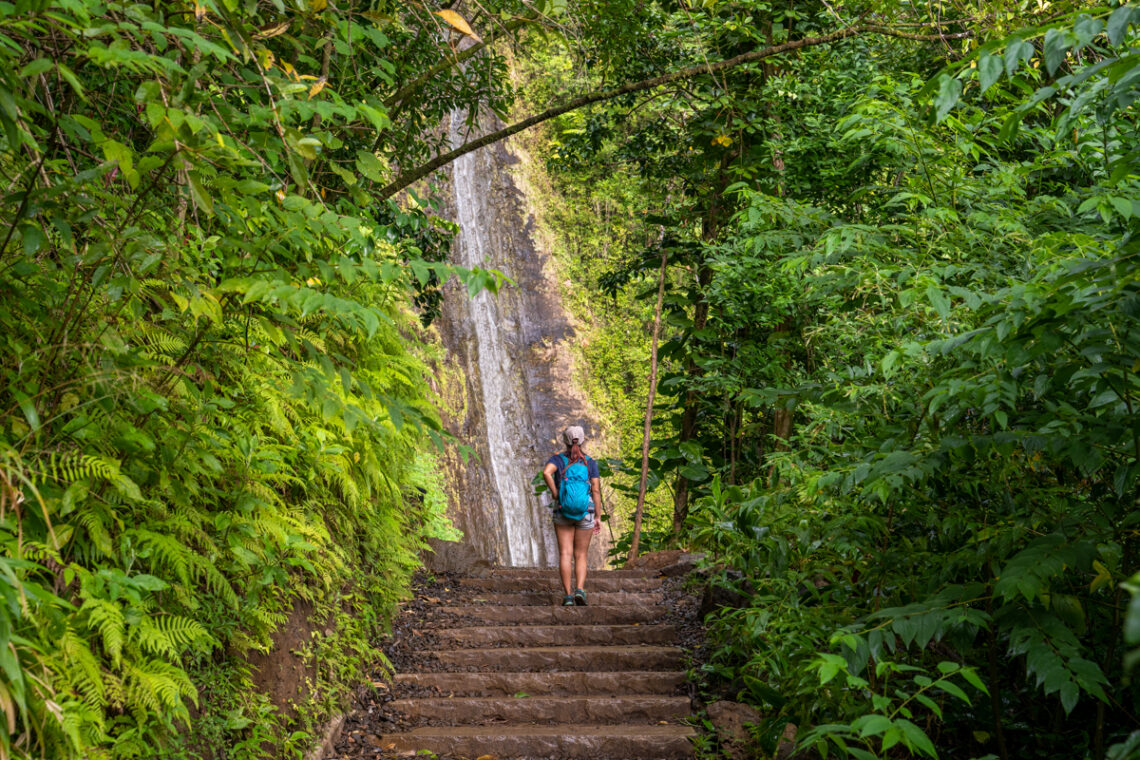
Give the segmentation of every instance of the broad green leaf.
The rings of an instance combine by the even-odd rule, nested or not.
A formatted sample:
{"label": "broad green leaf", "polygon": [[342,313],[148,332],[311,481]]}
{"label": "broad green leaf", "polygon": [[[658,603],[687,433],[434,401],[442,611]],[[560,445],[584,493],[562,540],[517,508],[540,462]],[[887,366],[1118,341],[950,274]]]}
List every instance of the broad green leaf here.
{"label": "broad green leaf", "polygon": [[979,75],[980,91],[984,93],[989,90],[1000,77],[1003,69],[1003,61],[1001,57],[997,55],[985,54],[978,61],[978,71]]}
{"label": "broad green leaf", "polygon": [[23,413],[30,429],[34,432],[40,428],[40,420],[34,399],[23,392],[14,388],[11,392],[15,398],[19,407]]}
{"label": "broad green leaf", "polygon": [[1006,47],[1004,59],[1005,69],[1007,76],[1013,76],[1014,72],[1017,71],[1023,61],[1029,61],[1033,56],[1035,51],[1032,44],[1022,39],[1014,39]]}
{"label": "broad green leaf", "polygon": [[25,255],[32,255],[36,253],[43,247],[46,242],[46,238],[41,229],[35,225],[27,225],[21,228],[21,232],[23,251]]}
{"label": "broad green leaf", "polygon": [[984,693],[989,694],[988,690],[985,685],[977,674],[975,669],[971,667],[964,667],[958,673],[971,685]]}
{"label": "broad green leaf", "polygon": [[1132,201],[1126,198],[1114,195],[1108,197],[1112,206],[1123,219],[1127,220],[1131,218],[1134,212],[1134,207]]}
{"label": "broad green leaf", "polygon": [[369,179],[375,182],[382,182],[386,180],[384,174],[385,170],[383,165],[373,153],[365,151],[357,151],[356,167],[359,172]]}
{"label": "broad green leaf", "polygon": [[1140,643],[1140,593],[1133,592],[1128,604],[1124,620],[1124,637],[1127,644],[1134,646]]}
{"label": "broad green leaf", "polygon": [[925,756],[934,758],[937,757],[937,752],[931,740],[921,728],[910,721],[905,719],[898,719],[896,724],[902,731],[908,746],[918,751]]}
{"label": "broad green leaf", "polygon": [[858,732],[859,738],[866,738],[870,736],[878,736],[891,728],[892,724],[891,720],[884,715],[870,714],[861,717],[852,722],[852,729]]}
{"label": "broad green leaf", "polygon": [[356,106],[357,110],[365,116],[373,126],[377,132],[381,132],[387,129],[391,126],[391,122],[387,113],[382,110],[363,103],[358,103]]}
{"label": "broad green leaf", "polygon": [[1078,18],[1073,28],[1073,33],[1075,37],[1075,42],[1078,49],[1082,48],[1088,45],[1104,28],[1103,22],[1086,14],[1082,14]]}
{"label": "broad green leaf", "polygon": [[709,477],[709,471],[704,467],[699,465],[687,464],[678,469],[679,474],[687,479],[695,481],[703,481]]}
{"label": "broad green leaf", "polygon": [[941,122],[957,104],[962,92],[962,84],[960,80],[947,74],[940,75],[938,93],[935,99],[935,122]]}
{"label": "broad green leaf", "polygon": [[1051,28],[1046,33],[1044,40],[1044,57],[1047,71],[1050,75],[1055,74],[1076,40],[1072,33],[1056,28]]}
{"label": "broad green leaf", "polygon": [[929,285],[926,291],[926,294],[936,312],[941,318],[945,319],[949,316],[950,304],[942,290],[936,285]]}
{"label": "broad green leaf", "polygon": [[263,182],[250,179],[237,182],[236,189],[241,193],[247,195],[262,195],[269,192],[270,186]]}
{"label": "broad green leaf", "polygon": [[1115,46],[1121,44],[1124,39],[1128,26],[1134,14],[1135,6],[1129,4],[1125,4],[1113,11],[1106,25],[1106,34],[1111,44]]}
{"label": "broad green leaf", "polygon": [[938,683],[939,688],[967,704],[971,704],[969,697],[959,686],[948,679],[941,679]]}
{"label": "broad green leaf", "polygon": [[202,186],[196,172],[187,172],[187,178],[191,197],[196,207],[207,215],[212,215],[214,210],[213,201],[208,191]]}
{"label": "broad green leaf", "polygon": [[26,78],[34,77],[52,70],[53,65],[52,61],[46,58],[39,58],[29,63],[20,70],[19,77]]}

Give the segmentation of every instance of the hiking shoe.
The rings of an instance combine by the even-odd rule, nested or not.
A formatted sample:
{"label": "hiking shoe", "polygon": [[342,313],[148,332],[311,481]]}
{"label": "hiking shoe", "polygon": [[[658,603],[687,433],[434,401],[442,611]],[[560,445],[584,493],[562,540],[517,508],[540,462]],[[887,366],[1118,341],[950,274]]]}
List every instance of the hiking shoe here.
{"label": "hiking shoe", "polygon": [[581,606],[587,606],[586,593],[583,589],[579,588],[575,592],[572,600],[574,605]]}
{"label": "hiking shoe", "polygon": [[570,595],[565,595],[562,601],[561,606],[575,606],[576,602],[574,597]]}

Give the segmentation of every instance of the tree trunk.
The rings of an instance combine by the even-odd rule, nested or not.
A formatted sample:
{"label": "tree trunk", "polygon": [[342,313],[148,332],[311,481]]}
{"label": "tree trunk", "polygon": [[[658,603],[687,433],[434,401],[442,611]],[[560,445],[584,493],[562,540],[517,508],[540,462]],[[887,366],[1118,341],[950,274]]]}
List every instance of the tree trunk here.
{"label": "tree trunk", "polygon": [[[773,413],[772,435],[773,441],[772,451],[786,451],[789,447],[789,441],[794,429],[793,411],[785,408],[774,408]],[[773,331],[773,337],[790,332],[793,325],[792,317],[786,317]],[[791,357],[788,349],[784,349],[784,369],[791,369]],[[774,484],[776,466],[772,464],[769,468],[768,477],[770,486]]]}
{"label": "tree trunk", "polygon": [[[698,298],[694,311],[693,332],[703,330],[707,323],[709,307],[702,295],[711,281],[712,272],[702,257],[698,267],[697,286]],[[722,172],[717,187],[702,220],[702,239],[709,242],[719,233],[721,194],[727,183]],[[682,416],[678,439],[679,444],[687,442],[696,437],[698,400],[695,390],[688,390],[684,396]],[[673,534],[678,536],[688,515],[689,480],[678,474],[674,488]],[[700,369],[690,356],[685,369],[690,377],[699,377]]]}
{"label": "tree trunk", "polygon": [[634,529],[627,563],[631,563],[638,555],[643,512],[647,489],[648,465],[651,427],[657,380],[658,357],[657,356],[659,335],[667,266],[667,253],[662,250],[657,296],[651,345],[651,359],[648,394],[644,422],[640,482],[634,520]]}

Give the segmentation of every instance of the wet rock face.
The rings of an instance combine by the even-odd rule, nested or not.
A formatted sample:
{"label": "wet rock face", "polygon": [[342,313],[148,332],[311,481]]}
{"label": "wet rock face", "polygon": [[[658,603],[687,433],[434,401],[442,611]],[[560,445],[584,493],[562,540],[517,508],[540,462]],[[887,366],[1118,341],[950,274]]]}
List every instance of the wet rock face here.
{"label": "wet rock face", "polygon": [[[459,369],[463,403],[445,412],[445,425],[473,454],[466,462],[455,452],[445,458],[451,493],[450,515],[480,557],[507,566],[551,566],[558,561],[547,496],[534,496],[531,481],[551,454],[559,450],[558,432],[569,424],[581,424],[592,437],[598,429],[582,393],[572,382],[572,355],[567,344],[575,338],[545,253],[535,245],[534,224],[526,199],[509,170],[520,158],[501,142],[466,155],[453,163],[443,213],[460,225],[461,232],[453,245],[452,263],[498,269],[513,280],[495,296],[485,291],[472,298],[454,283],[447,287],[438,328],[452,365]],[[449,128],[453,144],[459,144],[499,127],[499,120],[485,116],[477,129],[468,134],[461,114],[454,114]],[[591,551],[591,565],[598,568],[605,560],[604,532],[597,536]]]}

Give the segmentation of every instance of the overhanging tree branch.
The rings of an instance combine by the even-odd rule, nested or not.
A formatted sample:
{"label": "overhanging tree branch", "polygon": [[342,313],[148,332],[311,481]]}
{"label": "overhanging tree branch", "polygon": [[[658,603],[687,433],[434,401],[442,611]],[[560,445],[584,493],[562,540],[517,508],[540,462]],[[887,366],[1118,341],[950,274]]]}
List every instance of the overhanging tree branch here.
{"label": "overhanging tree branch", "polygon": [[704,63],[659,76],[580,96],[460,146],[400,175],[377,192],[380,200],[387,199],[396,193],[467,153],[497,142],[543,122],[593,103],[606,101],[627,94],[639,92],[697,76],[714,73],[800,49],[826,44],[848,38],[868,34],[877,34],[914,40],[933,41],[965,37],[966,33],[946,35],[921,35],[869,24],[859,24],[816,37],[809,37],[783,43],[713,63]]}
{"label": "overhanging tree branch", "polygon": [[[460,52],[452,56],[446,56],[438,63],[422,73],[412,81],[403,86],[384,101],[384,105],[390,109],[402,105],[403,101],[416,92],[427,82],[441,72],[458,66],[481,51],[490,44],[494,42],[496,38],[492,37],[489,41],[483,41],[473,44]],[[503,31],[509,33],[517,30],[525,25],[539,20],[537,16],[528,16],[510,20],[503,25]]]}

